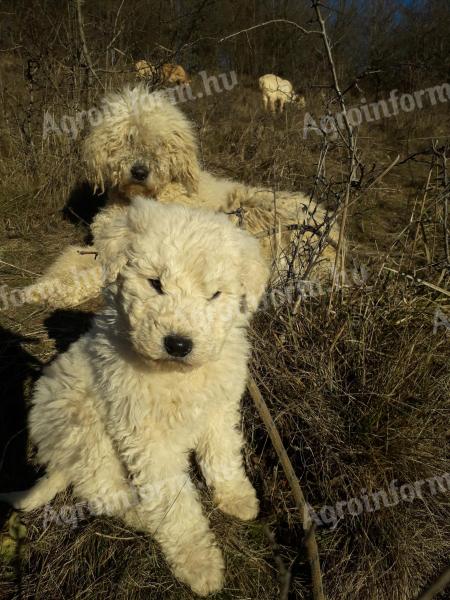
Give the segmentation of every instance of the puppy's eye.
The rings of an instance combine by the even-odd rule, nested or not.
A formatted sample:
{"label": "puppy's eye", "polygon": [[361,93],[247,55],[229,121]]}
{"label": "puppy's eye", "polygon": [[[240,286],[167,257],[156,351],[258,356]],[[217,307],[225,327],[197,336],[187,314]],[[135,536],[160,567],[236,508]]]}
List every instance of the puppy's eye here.
{"label": "puppy's eye", "polygon": [[210,299],[211,300],[213,300],[217,298],[221,295],[222,292],[220,291],[218,291],[214,293]]}
{"label": "puppy's eye", "polygon": [[164,293],[161,282],[159,279],[151,278],[148,280],[150,284],[157,292],[157,293],[161,295],[164,294]]}

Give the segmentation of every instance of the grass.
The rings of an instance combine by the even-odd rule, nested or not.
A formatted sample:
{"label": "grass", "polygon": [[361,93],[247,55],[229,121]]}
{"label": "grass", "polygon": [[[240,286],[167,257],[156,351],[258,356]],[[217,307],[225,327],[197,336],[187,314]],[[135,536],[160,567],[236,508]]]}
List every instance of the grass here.
{"label": "grass", "polygon": [[[393,169],[375,188],[355,190],[348,230],[348,284],[335,294],[331,311],[327,292],[295,303],[281,298],[292,281],[282,283],[275,303],[264,305],[251,330],[254,351],[251,368],[274,417],[308,499],[314,509],[388,488],[394,478],[401,486],[448,472],[449,365],[448,332],[444,325],[433,331],[437,311],[450,315],[448,296],[383,268],[409,273],[445,289],[447,280],[443,235],[442,171],[426,154]],[[0,129],[0,214],[2,242],[0,260],[2,284],[18,288],[32,281],[67,243],[84,239],[87,227],[64,220],[62,210],[85,172],[79,158],[79,141],[62,136],[42,140],[42,118],[46,109],[60,116],[86,106],[82,91],[61,78],[56,86],[41,73],[31,105],[28,87],[14,69],[2,73],[4,87],[0,103],[6,117]],[[79,520],[66,510],[59,522],[44,522],[49,513],[40,511],[21,517],[27,536],[16,540],[5,519],[2,537],[14,551],[0,565],[0,598],[193,598],[192,593],[174,580],[153,540],[125,529],[121,523],[98,517]],[[450,503],[448,491],[357,516],[346,514],[334,528],[330,522],[316,529],[326,590],[329,600],[412,600],[439,571],[449,556]],[[205,507],[227,560],[226,587],[216,598],[272,600],[278,596],[279,561],[292,570],[291,598],[310,598],[309,568],[303,552],[301,524],[287,483],[250,399],[244,398],[243,422],[247,440],[245,464],[261,498],[262,516],[253,524],[242,524],[216,512],[203,488]],[[242,77],[235,89],[182,106],[198,126],[203,161],[209,170],[254,184],[264,184],[281,189],[313,189],[321,143],[313,134],[303,139],[303,113],[292,110],[274,118],[262,113],[254,83]],[[96,301],[72,311],[50,312],[35,306],[10,306],[1,312],[0,373],[3,382],[1,476],[4,490],[26,485],[34,475],[24,418],[32,387],[41,367],[85,330]],[[403,158],[430,145],[422,138],[447,134],[449,117],[440,106],[361,127],[358,142],[367,177],[382,171],[399,153]],[[344,154],[339,145],[331,145],[318,195],[332,207],[341,192]],[[320,96],[308,91],[307,109],[320,116],[324,109]],[[64,494],[52,506],[56,512],[74,500]],[[131,75],[119,74],[109,85],[120,84]],[[89,91],[91,103],[102,94],[98,87]],[[267,529],[273,533],[280,548],[275,548]]]}
{"label": "grass", "polygon": [[[449,410],[449,348],[445,330],[433,334],[432,297],[420,297],[402,282],[388,276],[369,278],[364,285],[338,297],[330,314],[323,297],[307,300],[296,315],[292,316],[292,306],[282,305],[275,311],[260,314],[254,333],[255,358],[253,368],[289,451],[308,500],[317,512],[338,502],[388,489],[391,481],[396,480],[399,487],[448,472],[448,448],[445,444]],[[322,551],[324,582],[330,598],[413,599],[449,551],[449,492],[433,496],[424,492],[423,500],[403,501],[392,507],[351,516],[348,512],[336,524],[325,511],[325,524],[317,529],[318,544]],[[274,454],[260,442],[260,477],[270,482],[270,472],[274,478],[270,493],[271,505],[284,507],[280,517],[286,529],[300,536],[300,525],[282,475],[274,471]],[[264,431],[249,417],[248,424],[253,439],[264,439]]]}

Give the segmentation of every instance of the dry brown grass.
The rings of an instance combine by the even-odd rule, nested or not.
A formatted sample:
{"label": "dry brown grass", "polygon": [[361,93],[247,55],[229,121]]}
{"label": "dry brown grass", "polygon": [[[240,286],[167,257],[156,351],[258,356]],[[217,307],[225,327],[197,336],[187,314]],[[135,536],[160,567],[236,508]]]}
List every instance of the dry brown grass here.
{"label": "dry brown grass", "polygon": [[[254,356],[253,369],[295,465],[307,498],[316,511],[341,501],[388,489],[390,481],[397,480],[399,486],[448,472],[448,449],[447,445],[450,389],[448,333],[441,329],[433,335],[434,294],[421,295],[401,282],[384,275],[379,278],[372,276],[362,285],[340,295],[330,314],[326,296],[303,301],[300,311],[293,316],[289,302],[259,314],[253,337]],[[449,552],[450,500],[446,491],[438,495],[423,494],[423,501],[399,502],[396,506],[355,516],[347,513],[334,529],[329,522],[317,530],[325,586],[329,599],[409,599],[415,597],[439,564],[444,562]],[[301,528],[284,476],[279,473],[273,451],[267,447],[263,429],[249,410],[246,415],[252,438],[258,440],[260,477],[270,506],[278,507],[278,516],[288,535],[300,534]]]}
{"label": "dry brown grass", "polygon": [[[429,156],[393,169],[385,179],[369,191],[356,192],[349,225],[348,269],[363,267],[369,278],[363,283],[350,277],[348,289],[336,295],[332,312],[328,312],[328,295],[306,299],[295,306],[282,301],[260,312],[252,332],[255,350],[252,369],[271,409],[310,503],[316,508],[372,490],[384,489],[393,478],[405,483],[442,474],[448,467],[449,370],[448,333],[443,326],[433,335],[433,322],[437,308],[449,316],[448,296],[411,283],[407,278],[380,270],[385,265],[400,272],[404,270],[445,288],[441,193],[443,189],[439,167],[433,166],[429,191],[419,223],[418,216],[430,167]],[[61,211],[85,173],[79,159],[79,141],[63,136],[42,140],[42,120],[45,109],[59,116],[87,107],[103,93],[97,85],[86,97],[81,80],[44,61],[38,71],[32,100],[21,70],[2,71],[3,90],[0,103],[6,116],[0,128],[0,206],[2,243],[0,269],[3,284],[13,287],[25,285],[50,262],[63,245],[84,238],[87,228],[64,221]],[[91,517],[74,528],[69,524],[43,526],[43,511],[22,518],[28,530],[22,552],[1,566],[0,598],[192,598],[192,594],[173,579],[153,541],[110,520]],[[346,516],[335,529],[324,527],[317,532],[327,594],[329,600],[410,600],[439,570],[449,553],[450,506],[447,493],[356,517]],[[288,189],[312,189],[322,142],[312,134],[304,141],[302,134],[304,113],[292,109],[274,119],[262,112],[254,83],[242,77],[236,89],[182,106],[198,124],[203,161],[210,170],[248,182]],[[214,511],[205,492],[205,504],[227,560],[227,587],[217,598],[272,600],[278,596],[277,565],[264,525],[268,523],[281,547],[281,558],[293,571],[291,597],[309,598],[309,573],[303,552],[301,526],[286,482],[250,400],[244,400],[244,421],[248,442],[246,464],[262,502],[262,518],[250,526],[235,522]],[[42,365],[63,349],[87,326],[86,312],[96,308],[95,302],[76,311],[62,311],[55,315],[34,307],[23,306],[2,311],[1,375],[4,388],[1,473],[4,489],[24,485],[32,474],[24,464],[27,448],[24,418],[32,384]],[[428,145],[427,137],[448,133],[449,118],[444,105],[361,128],[358,142],[368,171],[380,172],[400,153],[403,157]],[[327,160],[326,179],[317,190],[318,196],[332,206],[341,187],[344,154],[341,147],[331,146]],[[315,91],[307,91],[307,109],[320,116],[324,103]],[[131,78],[123,63],[117,76],[108,75],[104,87],[112,87]],[[57,499],[56,508],[73,501],[66,496]]]}

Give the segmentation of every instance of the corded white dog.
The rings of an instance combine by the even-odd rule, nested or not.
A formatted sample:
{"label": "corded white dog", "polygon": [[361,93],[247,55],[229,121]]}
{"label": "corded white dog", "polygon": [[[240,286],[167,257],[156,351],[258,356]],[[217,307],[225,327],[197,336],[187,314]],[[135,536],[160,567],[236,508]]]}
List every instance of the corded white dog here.
{"label": "corded white dog", "polygon": [[243,438],[239,428],[239,403],[245,388],[249,350],[245,328],[264,291],[269,272],[256,239],[231,224],[224,215],[176,205],[165,205],[137,197],[129,209],[113,206],[99,215],[94,226],[95,243],[108,285],[105,292],[107,307],[96,317],[92,329],[47,367],[36,387],[29,420],[30,434],[38,449],[37,460],[47,466],[47,475],[30,490],[1,496],[19,508],[29,511],[50,501],[56,493],[72,484],[75,496],[101,507],[101,512],[121,517],[130,526],[152,533],[162,547],[175,575],[202,596],[221,588],[224,563],[188,472],[189,451],[194,449],[207,484],[213,488],[215,502],[221,510],[242,519],[254,519],[259,509],[255,491],[245,474],[241,454]]}

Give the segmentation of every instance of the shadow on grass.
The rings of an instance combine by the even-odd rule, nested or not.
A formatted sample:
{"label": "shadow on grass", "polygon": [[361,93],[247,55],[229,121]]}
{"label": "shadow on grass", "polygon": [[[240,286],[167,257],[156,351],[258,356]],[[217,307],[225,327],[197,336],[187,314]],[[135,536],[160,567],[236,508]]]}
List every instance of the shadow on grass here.
{"label": "shadow on grass", "polygon": [[95,193],[91,185],[86,180],[76,185],[72,190],[62,212],[64,218],[73,224],[83,226],[86,232],[85,243],[92,243],[92,237],[89,228],[98,212],[105,206],[107,198],[107,193]]}
{"label": "shadow on grass", "polygon": [[[28,406],[27,400],[30,396],[34,384],[40,375],[43,364],[23,347],[24,343],[30,344],[37,340],[26,338],[4,328],[0,328],[0,383],[2,393],[0,403],[0,492],[22,490],[31,487],[41,472],[27,460],[28,440],[27,424]],[[58,310],[49,316],[44,323],[50,338],[54,339],[58,353],[66,351],[70,345],[89,329],[93,315],[80,311]],[[0,507],[0,526],[10,514],[10,507],[2,503]]]}
{"label": "shadow on grass", "polygon": [[[23,348],[23,343],[34,343],[32,339],[23,337],[16,333],[0,327],[0,376],[1,388],[0,413],[0,491],[12,491],[29,487],[36,479],[36,470],[27,460],[28,435],[27,430],[27,407],[26,398],[31,387],[38,377],[42,365],[39,360]],[[9,512],[8,505],[0,504],[0,521],[2,525]]]}

